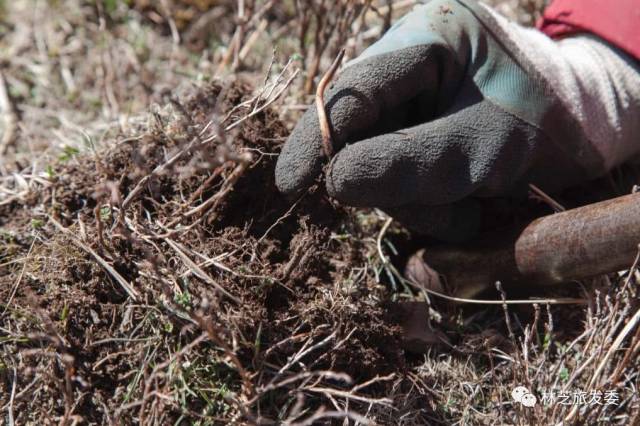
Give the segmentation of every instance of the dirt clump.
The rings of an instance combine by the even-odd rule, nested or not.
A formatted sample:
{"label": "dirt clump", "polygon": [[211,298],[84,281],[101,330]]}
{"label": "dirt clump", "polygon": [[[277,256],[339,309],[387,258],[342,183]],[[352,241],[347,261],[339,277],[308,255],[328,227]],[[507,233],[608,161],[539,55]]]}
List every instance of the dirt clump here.
{"label": "dirt clump", "polygon": [[[353,384],[373,379],[372,388],[389,384],[378,378],[404,369],[398,326],[386,318],[387,289],[369,275],[375,246],[364,238],[374,230],[353,211],[334,204],[318,186],[297,200],[287,200],[276,190],[273,176],[276,156],[287,131],[269,108],[246,119],[236,106],[251,100],[251,90],[241,83],[226,88],[216,84],[203,88],[183,102],[174,99],[150,120],[149,126],[116,141],[105,151],[79,155],[55,166],[56,172],[24,199],[2,206],[2,236],[8,243],[0,254],[0,262],[9,266],[0,276],[3,305],[3,327],[9,331],[3,351],[10,364],[23,371],[17,382],[21,388],[34,383],[13,402],[16,420],[76,418],[98,423],[111,422],[113,413],[126,423],[152,418],[162,422],[181,418],[244,416],[246,421],[301,415],[291,398],[305,398],[305,407],[318,409],[330,393],[366,394],[367,389],[353,391]],[[230,132],[220,131],[225,114],[228,121],[243,119],[243,123]],[[182,405],[164,402],[161,393],[182,397]],[[138,296],[134,302],[120,280],[130,285]],[[173,156],[188,151],[187,155],[163,169]],[[125,200],[144,181],[141,190],[124,206]],[[8,403],[6,391],[0,403]]]}

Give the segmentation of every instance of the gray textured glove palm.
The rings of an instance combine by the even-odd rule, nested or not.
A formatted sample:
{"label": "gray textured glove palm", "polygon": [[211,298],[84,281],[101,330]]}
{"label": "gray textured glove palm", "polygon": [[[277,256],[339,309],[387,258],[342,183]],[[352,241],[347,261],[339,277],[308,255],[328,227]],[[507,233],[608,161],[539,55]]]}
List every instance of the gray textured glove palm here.
{"label": "gray textured glove palm", "polygon": [[[414,231],[449,240],[459,240],[470,236],[477,226],[479,217],[478,197],[508,196],[524,191],[528,183],[534,183],[548,191],[558,190],[603,172],[603,160],[588,141],[582,129],[546,83],[546,79],[533,68],[501,31],[485,8],[471,1],[437,0],[417,8],[398,22],[384,37],[346,67],[327,94],[326,108],[330,120],[336,153],[327,172],[326,185],[329,194],[347,205],[379,207]],[[283,193],[295,194],[307,188],[320,173],[325,162],[316,110],[312,106],[300,120],[283,148],[276,167],[276,184]]]}

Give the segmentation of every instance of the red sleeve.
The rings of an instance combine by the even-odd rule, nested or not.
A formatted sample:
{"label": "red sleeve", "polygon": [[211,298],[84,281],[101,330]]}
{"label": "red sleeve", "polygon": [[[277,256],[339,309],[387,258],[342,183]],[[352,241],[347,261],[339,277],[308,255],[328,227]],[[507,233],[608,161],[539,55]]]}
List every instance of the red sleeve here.
{"label": "red sleeve", "polygon": [[542,18],[537,23],[538,28],[549,36],[556,38],[582,32],[590,32],[625,51],[632,56],[640,60],[640,0],[554,0],[545,11]]}

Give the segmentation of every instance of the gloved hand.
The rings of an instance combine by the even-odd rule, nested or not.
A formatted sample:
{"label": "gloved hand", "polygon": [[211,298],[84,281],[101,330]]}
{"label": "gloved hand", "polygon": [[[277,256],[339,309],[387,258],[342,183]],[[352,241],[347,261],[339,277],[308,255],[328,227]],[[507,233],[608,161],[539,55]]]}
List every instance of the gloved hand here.
{"label": "gloved hand", "polygon": [[[388,31],[386,35],[345,68],[325,97],[336,154],[327,170],[326,185],[329,194],[348,205],[379,207],[413,230],[448,240],[460,240],[474,233],[480,218],[478,197],[496,197],[523,194],[531,182],[549,193],[597,176],[639,150],[640,76],[638,65],[624,54],[591,35],[556,43],[535,30],[524,29],[492,13],[488,8],[469,0],[437,0],[416,8]],[[325,162],[316,109],[311,106],[292,132],[277,162],[275,183],[284,194],[295,194],[307,188],[320,173]]]}

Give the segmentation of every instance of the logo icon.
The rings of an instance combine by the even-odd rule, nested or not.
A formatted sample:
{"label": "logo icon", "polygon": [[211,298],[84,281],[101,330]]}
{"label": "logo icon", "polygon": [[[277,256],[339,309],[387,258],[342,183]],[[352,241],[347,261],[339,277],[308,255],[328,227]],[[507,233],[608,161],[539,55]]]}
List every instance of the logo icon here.
{"label": "logo icon", "polygon": [[522,386],[518,386],[513,389],[511,394],[514,402],[518,402],[527,407],[534,407],[537,402],[536,396],[531,393],[526,387]]}

